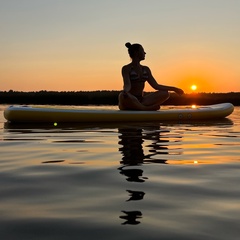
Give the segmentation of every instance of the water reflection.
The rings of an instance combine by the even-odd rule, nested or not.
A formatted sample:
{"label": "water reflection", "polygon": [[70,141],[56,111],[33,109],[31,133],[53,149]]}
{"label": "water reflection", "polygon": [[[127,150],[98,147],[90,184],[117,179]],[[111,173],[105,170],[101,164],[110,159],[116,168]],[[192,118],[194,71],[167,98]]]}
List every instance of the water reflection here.
{"label": "water reflection", "polygon": [[[54,123],[21,123],[3,122],[3,128],[10,132],[14,132],[19,131],[23,133],[34,132],[40,131],[41,133],[43,130],[48,131],[58,131],[63,130],[67,131],[93,129],[110,129],[108,128],[117,129],[123,129],[127,130],[137,128],[136,125],[138,123],[139,129],[143,128],[142,130],[147,128],[151,129],[150,123],[153,131],[154,127],[156,130],[159,123],[156,122],[148,123],[141,122],[137,123],[130,122],[122,123],[117,122],[95,123],[59,123],[55,126]],[[207,126],[211,127],[216,126],[226,126],[233,125],[233,120],[226,118],[216,120],[194,121],[185,121],[181,122],[177,121],[173,121],[163,122],[162,124],[165,126],[189,125],[190,126]]]}
{"label": "water reflection", "polygon": [[[120,144],[119,150],[122,155],[122,160],[119,162],[123,165],[119,169],[121,174],[125,176],[128,182],[137,182],[141,183],[148,179],[147,177],[143,176],[143,170],[132,166],[139,166],[144,163],[159,163],[166,164],[167,160],[163,159],[158,159],[156,155],[163,154],[168,154],[168,148],[167,144],[169,143],[169,139],[161,139],[160,133],[169,132],[169,130],[161,131],[159,123],[158,125],[149,127],[136,127],[120,128],[118,129],[119,135],[119,146]],[[143,144],[148,141],[151,142],[145,147],[149,153],[145,155]],[[128,167],[131,166],[131,168]]]}
{"label": "water reflection", "polygon": [[[164,197],[163,193],[157,190],[161,184],[161,179],[156,179],[160,175],[155,175],[146,171],[146,168],[159,164],[170,164],[175,160],[177,164],[188,160],[192,163],[196,153],[200,156],[200,160],[212,153],[215,157],[214,151],[218,145],[225,147],[225,158],[234,155],[236,160],[239,156],[236,146],[239,146],[235,136],[240,132],[226,129],[232,122],[225,120],[224,121],[215,123],[187,124],[181,125],[173,123],[163,124],[155,124],[151,123],[145,124],[140,123],[130,124],[126,123],[113,125],[109,124],[104,125],[86,124],[68,124],[55,126],[14,124],[5,124],[4,128],[3,141],[20,140],[21,142],[34,140],[39,142],[43,140],[43,145],[39,144],[38,151],[42,151],[41,155],[37,152],[29,151],[29,159],[37,155],[37,161],[46,164],[56,164],[68,163],[68,155],[71,161],[76,158],[76,164],[88,164],[89,156],[96,158],[96,164],[101,164],[100,157],[105,158],[111,145],[111,151],[108,158],[110,162],[115,159],[114,166],[116,169],[116,162],[121,164],[116,174],[121,177],[124,184],[120,185],[117,191],[123,191],[124,196],[121,200],[124,207],[119,208],[119,202],[118,196],[122,197],[121,193],[113,198],[118,200],[116,204],[117,210],[114,208],[119,224],[125,225],[136,225],[148,220],[145,215],[144,208],[151,199],[151,191],[155,191],[159,198]],[[204,144],[208,141],[211,142],[209,146],[204,145],[201,153],[197,144]],[[73,181],[75,184],[75,176],[69,177],[68,187]],[[99,178],[93,177],[93,186],[95,186],[96,182]],[[106,155],[101,155],[106,143]],[[62,179],[62,171],[55,175]],[[79,150],[79,147],[83,147],[84,142],[90,144]],[[109,195],[113,196],[113,192],[110,186],[109,191]],[[80,174],[83,180],[87,179],[86,175]],[[116,154],[116,143],[118,142],[117,150],[121,154]],[[28,171],[37,171],[35,166]],[[58,152],[61,147],[65,147],[61,153]],[[185,131],[184,141],[182,144],[182,136]],[[111,158],[113,153],[118,158]],[[86,199],[89,199],[88,192],[86,193]],[[24,164],[32,164],[26,160]],[[214,144],[211,143],[217,139],[218,141]],[[79,170],[76,168],[70,168],[75,171]],[[95,165],[88,165],[89,169]],[[236,147],[229,148],[230,144]],[[155,176],[154,184],[151,182]],[[229,137],[234,139],[229,142]],[[96,198],[101,196],[96,193]],[[104,185],[100,182],[100,188]],[[209,151],[205,153],[208,146]],[[79,156],[80,150],[83,154]],[[104,138],[107,135],[110,139]],[[33,145],[26,145],[29,148]],[[10,149],[14,149],[10,144]],[[178,158],[179,154],[184,154]],[[50,167],[54,172],[54,167]],[[170,188],[174,183],[170,183]],[[114,187],[116,187],[114,180]]]}
{"label": "water reflection", "polygon": [[119,150],[122,154],[123,155],[121,164],[128,165],[138,165],[139,163],[143,163],[144,157],[144,153],[142,145],[143,141],[142,131],[141,127],[140,129],[128,128],[124,129],[119,128],[119,134],[120,132],[119,139],[120,139],[119,143],[122,147],[119,148]]}
{"label": "water reflection", "polygon": [[142,200],[145,194],[144,192],[140,191],[126,190],[129,194],[130,198],[127,200],[125,201],[133,201]]}
{"label": "water reflection", "polygon": [[[159,125],[147,128],[118,128],[119,136],[119,140],[120,138],[119,145],[122,147],[118,148],[122,155],[122,159],[121,164],[125,165],[130,166],[138,165],[144,163],[161,163],[166,164],[166,160],[157,158],[157,155],[162,154],[168,154],[168,146],[169,140],[165,138],[166,139],[161,139],[161,133],[169,132],[169,130],[161,130]],[[143,144],[148,141],[150,141],[150,144],[146,145],[146,150],[150,153],[146,154],[144,152]]]}
{"label": "water reflection", "polygon": [[123,225],[129,224],[132,225],[136,225],[140,223],[141,222],[136,219],[142,218],[142,212],[140,211],[123,211],[121,212],[125,214],[124,216],[120,216],[120,218],[126,220],[126,221],[121,224]]}
{"label": "water reflection", "polygon": [[124,166],[119,168],[120,172],[120,174],[121,174],[127,177],[126,180],[130,182],[144,182],[146,178],[147,180],[148,178],[143,176],[143,170],[141,169],[124,169]]}
{"label": "water reflection", "polygon": [[[171,132],[167,129],[160,129],[160,123],[152,126],[138,127],[137,126],[118,128],[119,136],[119,150],[122,156],[120,163],[122,167],[119,167],[120,174],[125,175],[127,182],[144,183],[149,177],[144,176],[144,172],[141,166],[142,164],[151,163],[156,163],[167,164],[167,159],[161,157],[169,154],[169,139],[167,135]],[[129,224],[132,225],[141,224],[140,220],[143,216],[141,210],[133,211],[122,211],[125,215],[120,215],[119,218],[127,220],[121,224],[123,225]],[[144,200],[145,192],[137,190],[132,190],[126,189],[129,195],[126,202]],[[177,136],[180,138],[182,136]]]}

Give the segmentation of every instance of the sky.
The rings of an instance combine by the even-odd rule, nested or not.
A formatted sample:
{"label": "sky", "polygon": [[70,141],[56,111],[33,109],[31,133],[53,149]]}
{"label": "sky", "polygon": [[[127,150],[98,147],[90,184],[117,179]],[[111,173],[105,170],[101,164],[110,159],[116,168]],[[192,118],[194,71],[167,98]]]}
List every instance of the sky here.
{"label": "sky", "polygon": [[[154,77],[159,84],[180,87],[187,93],[192,91],[190,87],[194,84],[197,86],[197,92],[240,92],[240,0],[234,0],[77,0],[0,0],[0,91],[38,91],[42,90],[53,91],[83,91],[106,90],[121,90],[123,85],[121,70],[123,65],[128,64],[131,60],[127,53],[126,42],[139,43],[144,47],[146,53],[146,59],[140,63],[150,68]],[[154,90],[146,85],[146,91]]]}

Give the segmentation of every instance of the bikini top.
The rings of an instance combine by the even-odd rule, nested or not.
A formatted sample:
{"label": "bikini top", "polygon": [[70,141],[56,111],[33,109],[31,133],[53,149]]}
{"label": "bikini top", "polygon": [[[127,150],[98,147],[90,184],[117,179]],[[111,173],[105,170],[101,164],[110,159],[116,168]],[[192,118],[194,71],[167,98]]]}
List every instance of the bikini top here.
{"label": "bikini top", "polygon": [[145,67],[142,67],[142,76],[140,77],[133,68],[132,66],[131,69],[131,70],[129,74],[130,80],[132,82],[137,83],[135,82],[139,82],[143,83],[149,79],[148,73]]}

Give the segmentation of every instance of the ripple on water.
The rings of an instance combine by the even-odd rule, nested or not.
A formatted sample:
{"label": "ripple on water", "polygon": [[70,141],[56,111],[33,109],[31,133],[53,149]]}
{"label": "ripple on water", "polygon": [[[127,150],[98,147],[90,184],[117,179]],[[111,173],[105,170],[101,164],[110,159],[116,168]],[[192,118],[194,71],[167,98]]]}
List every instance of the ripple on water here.
{"label": "ripple on water", "polygon": [[37,239],[94,239],[98,238],[107,239],[129,239],[189,239],[234,240],[239,238],[240,203],[239,176],[239,144],[240,128],[238,115],[233,115],[230,121],[195,123],[146,123],[94,126],[89,125],[39,126],[30,125],[24,126],[4,124],[1,130],[0,141],[1,158],[0,163],[0,193],[1,228],[0,239]]}

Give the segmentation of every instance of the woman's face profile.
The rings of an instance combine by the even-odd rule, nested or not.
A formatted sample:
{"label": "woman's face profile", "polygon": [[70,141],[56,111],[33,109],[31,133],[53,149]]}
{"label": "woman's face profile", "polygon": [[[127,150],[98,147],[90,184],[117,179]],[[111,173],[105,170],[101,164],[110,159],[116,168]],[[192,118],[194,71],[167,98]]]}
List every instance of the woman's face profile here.
{"label": "woman's face profile", "polygon": [[140,60],[144,60],[145,58],[146,53],[145,52],[143,47],[141,46],[137,52],[136,51],[136,55],[139,59]]}

